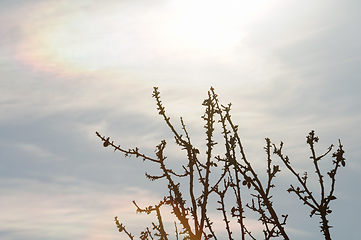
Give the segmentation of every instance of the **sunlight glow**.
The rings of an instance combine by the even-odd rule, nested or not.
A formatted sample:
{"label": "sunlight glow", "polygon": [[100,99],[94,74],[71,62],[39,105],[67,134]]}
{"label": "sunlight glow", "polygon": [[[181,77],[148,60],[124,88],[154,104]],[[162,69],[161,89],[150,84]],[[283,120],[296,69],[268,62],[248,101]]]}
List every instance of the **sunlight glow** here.
{"label": "sunlight glow", "polygon": [[121,4],[111,9],[94,10],[86,12],[75,11],[67,13],[60,2],[50,2],[39,7],[48,11],[34,11],[28,16],[29,20],[23,30],[27,38],[20,42],[18,49],[19,59],[36,69],[44,71],[68,73],[92,71],[111,68],[126,69],[135,65],[153,61],[166,61],[177,58],[188,59],[193,57],[204,58],[230,54],[247,34],[238,27],[236,11],[231,12],[225,9],[221,4],[213,2],[208,3],[201,1],[196,3],[184,2],[177,2],[157,8],[148,9],[140,7],[136,10]]}
{"label": "sunlight glow", "polygon": [[244,41],[248,36],[248,31],[242,24],[250,20],[266,14],[266,10],[280,0],[265,0],[250,4],[242,1],[229,0],[225,3],[213,0],[209,1],[175,1],[163,2],[153,5],[124,2],[111,5],[82,6],[78,9],[68,9],[67,0],[42,3],[25,16],[28,20],[22,28],[25,38],[18,43],[17,52],[17,60],[37,71],[50,73],[62,76],[94,75],[98,72],[110,74],[115,73],[129,74],[136,78],[141,75],[140,70],[191,66],[195,64],[220,66],[227,65],[234,71],[250,72],[257,68],[260,73],[260,64],[263,58],[257,49],[251,49]]}

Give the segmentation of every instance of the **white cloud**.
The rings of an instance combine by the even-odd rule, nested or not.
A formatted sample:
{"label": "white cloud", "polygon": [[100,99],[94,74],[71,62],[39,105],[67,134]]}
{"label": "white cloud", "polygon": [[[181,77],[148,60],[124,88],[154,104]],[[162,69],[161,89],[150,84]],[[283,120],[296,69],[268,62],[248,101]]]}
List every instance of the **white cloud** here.
{"label": "white cloud", "polygon": [[[129,229],[133,230],[141,224],[149,224],[149,221],[155,220],[154,216],[140,215],[135,213],[135,207],[131,201],[136,200],[141,205],[158,203],[159,198],[151,192],[137,188],[120,188],[117,192],[113,192],[115,189],[108,188],[104,189],[104,186],[90,185],[73,179],[64,179],[57,184],[51,184],[38,182],[31,180],[14,179],[7,182],[8,185],[21,186],[24,190],[20,192],[10,188],[3,188],[0,207],[2,213],[0,217],[1,227],[1,231],[9,232],[11,236],[44,239],[67,239],[71,238],[104,239],[113,239],[121,234],[117,232],[113,219],[117,214],[124,223],[129,223]],[[142,230],[142,227],[136,230]]]}
{"label": "white cloud", "polygon": [[33,144],[25,143],[21,143],[19,144],[15,144],[18,146],[16,147],[25,152],[24,153],[24,154],[29,156],[29,155],[33,158],[41,158],[52,157],[52,154],[47,151],[39,146]]}

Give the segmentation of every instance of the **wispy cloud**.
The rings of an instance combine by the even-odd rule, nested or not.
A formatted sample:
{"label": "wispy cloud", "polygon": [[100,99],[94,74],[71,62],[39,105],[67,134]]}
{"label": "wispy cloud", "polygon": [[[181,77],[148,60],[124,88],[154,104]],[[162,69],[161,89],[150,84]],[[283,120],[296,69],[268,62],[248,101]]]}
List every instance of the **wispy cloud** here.
{"label": "wispy cloud", "polygon": [[[21,193],[15,189],[4,188],[4,183],[2,183],[1,214],[0,220],[1,224],[1,232],[9,233],[4,238],[15,236],[19,238],[35,236],[39,239],[62,239],[66,238],[89,239],[113,239],[119,234],[112,220],[117,215],[122,219],[127,221],[132,230],[140,224],[148,224],[151,216],[142,216],[135,214],[135,208],[131,201],[137,199],[140,204],[148,204],[151,202],[158,203],[158,197],[148,191],[137,188],[120,187],[119,192],[113,192],[114,188],[105,187],[102,185],[89,185],[89,183],[85,183],[79,185],[79,181],[75,179],[59,179],[59,184],[39,182],[28,179],[13,179],[6,184],[22,188]],[[143,196],[147,196],[146,201]]]}

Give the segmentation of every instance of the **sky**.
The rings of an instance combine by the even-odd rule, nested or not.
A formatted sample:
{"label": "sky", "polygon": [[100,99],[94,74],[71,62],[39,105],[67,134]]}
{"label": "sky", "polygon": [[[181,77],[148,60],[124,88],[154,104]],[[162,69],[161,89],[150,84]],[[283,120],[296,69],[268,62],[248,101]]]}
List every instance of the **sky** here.
{"label": "sky", "polygon": [[[175,145],[170,131],[158,114],[152,92],[154,86],[159,87],[163,103],[175,127],[180,130],[179,116],[183,118],[195,145],[204,150],[203,103],[208,91],[213,85],[222,104],[232,103],[233,122],[238,124],[246,153],[254,167],[265,174],[266,158],[263,148],[267,136],[277,145],[281,141],[285,142],[284,151],[299,172],[308,171],[310,175],[314,173],[305,136],[313,129],[320,138],[317,149],[320,154],[340,139],[345,148],[346,166],[337,175],[335,195],[338,199],[330,204],[333,212],[330,216],[331,232],[334,239],[359,239],[361,151],[360,141],[361,131],[361,69],[361,2],[357,0],[288,1],[284,0],[146,0],[109,0],[105,1],[65,0],[1,0],[0,6],[0,238],[6,240],[127,239],[118,232],[113,221],[116,215],[136,237],[147,223],[155,220],[155,216],[136,214],[133,199],[141,206],[157,204],[166,191],[166,185],[145,179],[144,172],[159,174],[158,167],[136,158],[125,158],[122,154],[103,147],[95,132],[108,136],[125,148],[139,147],[142,152],[152,156],[156,145],[164,138],[169,143],[166,152],[171,166],[180,167],[186,159]],[[274,193],[279,211],[290,215],[286,229],[292,239],[322,239],[318,226],[319,219],[308,217],[309,209],[286,191],[293,178],[281,164],[281,172],[277,178],[279,186]],[[248,227],[257,235],[260,229],[255,218],[249,218]],[[329,156],[323,165],[325,173],[332,162]],[[313,179],[312,186],[317,192],[317,180]],[[217,228],[224,229],[221,222],[217,222]],[[169,225],[171,217],[164,212]]]}

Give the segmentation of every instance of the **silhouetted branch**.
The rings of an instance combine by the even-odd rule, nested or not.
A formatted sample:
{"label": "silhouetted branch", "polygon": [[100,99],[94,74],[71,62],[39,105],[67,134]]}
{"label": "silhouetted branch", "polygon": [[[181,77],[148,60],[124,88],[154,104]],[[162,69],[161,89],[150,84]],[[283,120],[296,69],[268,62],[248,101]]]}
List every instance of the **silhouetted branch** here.
{"label": "silhouetted branch", "polygon": [[[321,219],[321,230],[326,240],[331,240],[327,215],[332,212],[329,207],[330,201],[337,199],[334,195],[336,176],[339,167],[345,167],[344,151],[340,139],[338,150],[332,154],[334,167],[327,173],[331,182],[329,192],[326,196],[325,181],[318,163],[333,150],[332,144],[323,155],[317,156],[315,146],[319,139],[312,130],[307,137],[307,143],[310,147],[311,157],[320,186],[320,200],[318,201],[307,186],[308,173],[306,172],[301,176],[291,165],[289,158],[282,153],[283,141],[278,148],[268,137],[264,149],[267,155],[266,182],[262,183],[257,173],[246,156],[238,131],[238,126],[233,124],[230,113],[232,104],[225,106],[219,103],[218,97],[212,86],[203,104],[205,112],[202,117],[205,122],[206,148],[204,161],[197,158],[200,152],[192,143],[184,121],[180,118],[182,131],[185,137],[177,131],[166,114],[165,109],[160,99],[160,92],[154,86],[153,95],[156,101],[157,109],[174,136],[175,143],[186,152],[187,162],[182,166],[184,173],[180,174],[168,168],[165,161],[167,158],[164,153],[167,144],[164,139],[156,146],[155,157],[150,157],[140,152],[138,148],[125,150],[106,137],[96,133],[106,147],[111,146],[115,151],[119,151],[128,156],[140,157],[158,165],[161,171],[161,175],[153,175],[145,173],[146,177],[152,181],[163,179],[167,181],[168,194],[157,205],[141,208],[134,202],[138,212],[150,214],[155,211],[157,218],[157,223],[152,222],[152,232],[148,227],[141,232],[140,239],[147,240],[158,238],[162,240],[167,240],[169,235],[165,228],[160,208],[164,205],[171,207],[171,212],[177,219],[182,228],[179,232],[175,221],[175,236],[177,240],[183,234],[183,240],[218,239],[211,220],[208,214],[212,205],[208,203],[215,198],[220,206],[215,209],[220,211],[225,227],[225,232],[229,240],[233,240],[234,238],[231,222],[237,221],[240,229],[240,236],[242,240],[247,238],[256,239],[246,227],[245,222],[245,209],[253,211],[259,215],[258,220],[264,225],[263,234],[265,239],[278,238],[289,239],[285,227],[288,215],[278,215],[272,201],[271,189],[275,187],[273,181],[277,174],[281,171],[279,165],[274,164],[272,153],[278,156],[285,166],[295,176],[301,187],[295,187],[291,184],[287,192],[293,192],[303,203],[311,208],[310,216],[319,215]],[[217,143],[214,139],[214,132],[217,122],[221,125],[225,151],[223,155],[213,155],[214,147]],[[124,232],[129,239],[133,240],[134,236],[126,230],[123,224],[115,217],[116,226],[120,232]],[[243,189],[251,191],[251,203],[246,203],[244,208],[242,199]],[[189,186],[188,191],[180,191],[181,178],[187,178]],[[229,206],[228,198],[233,197],[234,205]],[[213,172],[213,168],[218,168],[217,175]]]}
{"label": "silhouetted branch", "polygon": [[296,188],[292,185],[289,186],[291,187],[287,190],[289,193],[294,192],[304,204],[309,206],[312,210],[311,209],[310,218],[314,215],[319,215],[321,219],[321,224],[320,228],[323,233],[326,240],[330,240],[331,238],[329,229],[333,227],[328,224],[327,215],[333,212],[329,207],[329,203],[337,198],[333,194],[335,186],[335,176],[339,167],[342,165],[344,168],[345,164],[345,158],[343,157],[344,151],[342,148],[341,142],[339,139],[339,147],[335,153],[331,156],[336,159],[333,160],[334,168],[327,173],[331,179],[331,185],[329,194],[325,197],[325,190],[323,176],[319,167],[318,162],[331,152],[333,145],[331,145],[325,153],[317,157],[314,145],[320,140],[315,134],[314,130],[312,130],[307,137],[307,144],[309,144],[311,152],[311,158],[313,162],[315,168],[315,172],[318,177],[320,185],[320,201],[318,202],[311,192],[307,186],[307,180],[308,176],[307,171],[302,178],[293,168],[290,163],[288,156],[283,156],[282,151],[283,144],[282,141],[279,149],[274,144],[274,153],[278,155],[285,165],[293,174],[301,185],[302,188],[298,187]]}

